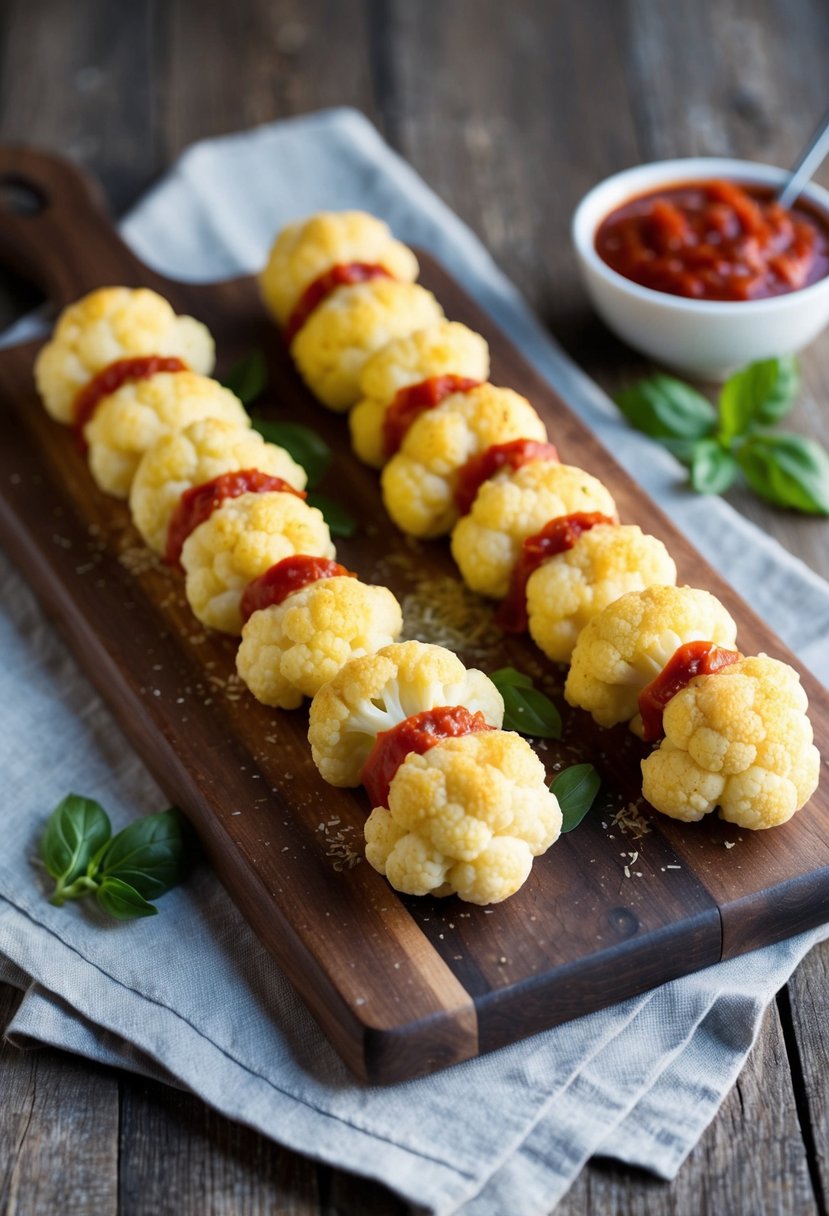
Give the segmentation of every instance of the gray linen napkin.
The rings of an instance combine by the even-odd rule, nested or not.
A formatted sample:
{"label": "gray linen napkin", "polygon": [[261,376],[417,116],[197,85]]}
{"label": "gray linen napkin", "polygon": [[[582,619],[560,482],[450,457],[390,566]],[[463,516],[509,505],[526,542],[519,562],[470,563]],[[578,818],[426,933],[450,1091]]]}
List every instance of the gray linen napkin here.
{"label": "gray linen napkin", "polygon": [[[164,805],[164,799],[43,617],[19,576],[4,562],[0,567],[0,731],[4,741],[4,847],[0,861],[0,975],[27,992],[8,1034],[22,1046],[46,1043],[189,1088],[215,1107],[300,1152],[380,1180],[417,1205],[441,1214],[534,1216],[551,1210],[591,1154],[602,1152],[671,1178],[707,1124],[744,1063],[766,1004],[824,929],[734,960],[436,1076],[389,1088],[365,1088],[353,1080],[207,867],[164,898],[162,916],[134,924],[111,924],[79,906],[51,907],[32,859],[47,812],[69,788],[97,797],[111,810],[114,826]],[[829,587],[718,500],[693,499],[680,489],[676,464],[626,428],[602,393],[559,352],[475,238],[354,111],[334,110],[194,146],[122,226],[140,256],[174,277],[208,280],[257,269],[278,226],[316,208],[362,207],[386,217],[400,237],[429,247],[456,275],[683,528],[813,669],[829,680]]]}

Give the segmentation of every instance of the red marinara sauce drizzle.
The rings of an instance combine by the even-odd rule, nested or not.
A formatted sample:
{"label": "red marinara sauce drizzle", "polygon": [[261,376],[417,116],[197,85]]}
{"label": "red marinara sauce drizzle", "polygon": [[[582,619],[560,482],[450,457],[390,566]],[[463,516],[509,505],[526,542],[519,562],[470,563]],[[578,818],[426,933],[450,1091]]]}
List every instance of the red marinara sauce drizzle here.
{"label": "red marinara sauce drizzle", "polygon": [[574,547],[581,535],[600,524],[615,526],[619,522],[614,518],[598,512],[579,512],[553,518],[538,533],[523,540],[520,554],[513,572],[509,591],[496,613],[495,622],[504,632],[513,633],[525,632],[528,625],[526,598],[527,583],[534,572],[548,560]]}
{"label": "red marinara sauce drizzle", "polygon": [[312,281],[300,296],[289,317],[283,330],[284,341],[289,346],[317,307],[338,287],[352,285],[378,278],[395,278],[383,265],[358,262],[335,265]]}
{"label": "red marinara sauce drizzle", "polygon": [[238,497],[246,493],[286,492],[305,500],[306,493],[296,489],[281,478],[267,474],[255,469],[248,469],[223,474],[209,481],[193,487],[182,494],[171,516],[168,528],[165,562],[172,565],[179,564],[183,546],[189,535],[202,523],[227,499]]}
{"label": "red marinara sauce drizzle", "polygon": [[76,395],[73,405],[73,427],[79,439],[83,442],[83,430],[92,417],[98,405],[103,398],[115,392],[126,383],[146,379],[160,372],[177,372],[189,370],[187,365],[182,359],[172,356],[147,355],[126,358],[114,361],[99,371]]}
{"label": "red marinara sauce drizzle", "polygon": [[386,459],[390,459],[399,449],[408,430],[420,414],[434,408],[453,393],[464,393],[481,385],[482,381],[454,374],[446,374],[430,377],[420,382],[400,389],[386,410],[383,421],[383,452]]}
{"label": "red marinara sauce drizzle", "polygon": [[390,785],[399,768],[410,753],[423,754],[443,739],[494,729],[486,720],[481,710],[474,713],[462,706],[433,708],[411,716],[390,729],[379,733],[362,770],[360,778],[367,791],[373,807],[387,807]]}
{"label": "red marinara sauce drizzle", "polygon": [[509,468],[514,471],[526,464],[541,461],[558,462],[559,457],[555,445],[545,442],[521,438],[507,442],[491,445],[481,453],[470,458],[458,471],[455,490],[455,503],[462,516],[469,512],[481,485],[502,468]]}
{"label": "red marinara sauce drizzle", "polygon": [[240,610],[243,623],[255,612],[265,608],[283,603],[291,594],[319,580],[342,576],[356,578],[355,574],[333,560],[318,556],[299,554],[287,557],[276,563],[246,586],[241,599]]}
{"label": "red marinara sauce drizzle", "polygon": [[732,665],[742,659],[742,653],[719,647],[709,641],[696,641],[684,644],[677,649],[660,674],[640,691],[638,703],[643,725],[643,737],[648,742],[657,741],[663,734],[663,713],[668,702],[696,676],[714,674]]}
{"label": "red marinara sauce drizzle", "polygon": [[605,263],[627,279],[654,290],[695,299],[727,301],[758,300],[796,291],[829,275],[829,217],[801,200],[790,210],[780,206],[769,187],[718,180],[677,183],[634,198],[609,214],[600,225],[595,236],[595,250]]}

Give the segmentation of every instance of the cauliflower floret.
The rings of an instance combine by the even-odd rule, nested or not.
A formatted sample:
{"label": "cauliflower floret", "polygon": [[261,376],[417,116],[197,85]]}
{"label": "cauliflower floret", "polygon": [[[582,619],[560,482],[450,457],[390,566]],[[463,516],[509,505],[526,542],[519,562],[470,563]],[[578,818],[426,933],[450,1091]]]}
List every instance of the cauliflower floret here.
{"label": "cauliflower floret", "polygon": [[237,671],[254,696],[262,703],[285,709],[298,708],[304,696],[313,697],[324,683],[334,678],[349,659],[370,654],[394,642],[402,630],[402,615],[399,603],[391,591],[384,587],[365,584],[352,577],[337,576],[318,580],[289,595],[282,603],[254,612],[243,627],[241,644],[237,654]]}
{"label": "cauliflower floret", "polygon": [[305,472],[282,447],[267,442],[246,423],[240,426],[211,417],[195,422],[178,432],[169,434],[157,441],[142,457],[134,477],[130,494],[130,507],[135,525],[147,545],[159,554],[165,551],[170,518],[184,492],[226,473],[250,469],[281,478],[296,489],[304,489],[307,481]]}
{"label": "cauliflower floret", "polygon": [[324,779],[334,786],[358,786],[360,774],[377,735],[416,713],[439,707],[461,705],[473,713],[482,711],[488,724],[500,727],[503,720],[503,698],[488,677],[478,669],[467,669],[454,653],[437,645],[411,641],[389,645],[374,654],[350,660],[330,682],[322,686],[311,703],[308,735],[314,761]]}
{"label": "cauliflower floret", "polygon": [[530,462],[514,470],[507,467],[481,485],[470,512],[459,520],[453,531],[451,543],[453,556],[468,587],[479,594],[496,598],[506,597],[523,540],[539,532],[551,519],[579,512],[598,512],[612,518],[616,516],[616,506],[610,493],[597,478],[576,467],[548,460]]}
{"label": "cauliflower floret", "polygon": [[568,663],[580,632],[595,615],[626,593],[657,584],[675,584],[677,568],[662,542],[633,525],[618,526],[599,524],[582,534],[572,548],[548,560],[531,575],[527,583],[527,607],[530,635],[545,655],[556,662]]}
{"label": "cauliflower floret", "polygon": [[353,448],[358,457],[370,466],[381,469],[386,461],[383,446],[383,425],[387,407],[392,403],[398,391],[436,376],[455,375],[485,382],[489,374],[489,350],[485,339],[459,322],[444,321],[388,343],[366,362],[360,380],[361,399],[348,416]]}
{"label": "cauliflower floret", "polygon": [[301,296],[313,281],[337,265],[360,263],[383,266],[393,277],[402,282],[412,282],[418,278],[419,269],[416,257],[408,247],[393,237],[386,222],[360,210],[339,212],[323,212],[286,226],[278,235],[271,249],[267,263],[259,278],[260,289],[266,305],[280,326],[284,326]]}
{"label": "cauliflower floret", "polygon": [[696,677],[669,701],[664,711],[665,740],[642,763],[644,797],[659,811],[686,822],[697,821],[719,805],[721,818],[746,829],[764,829],[785,822],[808,801],[818,785],[820,760],[807,714],[808,702],[797,673],[786,664],[763,655],[740,660],[718,673]]}
{"label": "cauliflower floret", "polygon": [[704,640],[732,650],[736,637],[736,624],[721,603],[707,591],[686,587],[652,586],[641,591],[629,592],[606,607],[588,623],[581,633],[572,654],[572,663],[565,686],[565,696],[569,704],[588,710],[600,726],[607,727],[628,719],[634,732],[642,735],[641,719],[638,713],[638,697],[641,690],[657,676],[678,648],[688,642]]}
{"label": "cauliflower floret", "polygon": [[469,391],[448,396],[440,405],[418,417],[408,431],[400,449],[384,468],[381,482],[386,509],[397,526],[409,534],[423,538],[435,537],[449,532],[458,517],[454,494],[458,471],[470,459],[493,445],[523,438],[545,441],[547,437],[545,426],[529,402],[514,391],[487,383]]}
{"label": "cauliflower floret", "polygon": [[339,411],[347,410],[359,397],[359,376],[367,359],[393,339],[440,320],[443,312],[435,297],[424,288],[414,283],[379,278],[365,282],[338,288],[315,308],[292,342],[291,352],[300,373],[316,397],[329,408]]}
{"label": "cauliflower floret", "polygon": [[410,753],[391,782],[388,808],[374,808],[365,825],[366,856],[371,865],[388,879],[394,889],[415,895],[457,895],[463,900],[477,904],[497,903],[515,893],[528,877],[533,860],[553,844],[560,834],[562,817],[556,797],[547,787],[544,767],[528,743],[517,734],[499,730],[474,733],[441,741],[423,754]]}
{"label": "cauliflower floret", "polygon": [[175,373],[158,373],[148,378],[126,383],[114,393],[102,399],[84,430],[91,472],[100,489],[119,497],[127,497],[141,457],[159,439],[201,418],[214,417],[240,428],[249,427],[250,420],[242,404],[234,394],[214,380],[196,373],[183,371]]}
{"label": "cauliflower floret", "polygon": [[297,553],[331,558],[335,555],[328,528],[320,511],[307,505],[303,500],[287,492],[244,493],[227,500],[190,534],[183,547],[181,559],[186,575],[186,595],[194,614],[205,626],[233,634],[241,633],[240,599],[247,584],[284,558]]}
{"label": "cauliflower floret", "polygon": [[50,340],[40,351],[35,364],[35,380],[48,413],[59,422],[70,424],[73,420],[75,398],[94,376],[112,363],[125,357],[151,355],[180,357],[194,372],[209,375],[214,366],[214,344],[208,329],[190,316],[177,316],[165,298],[146,288],[132,289],[119,287],[97,289],[63,310]]}

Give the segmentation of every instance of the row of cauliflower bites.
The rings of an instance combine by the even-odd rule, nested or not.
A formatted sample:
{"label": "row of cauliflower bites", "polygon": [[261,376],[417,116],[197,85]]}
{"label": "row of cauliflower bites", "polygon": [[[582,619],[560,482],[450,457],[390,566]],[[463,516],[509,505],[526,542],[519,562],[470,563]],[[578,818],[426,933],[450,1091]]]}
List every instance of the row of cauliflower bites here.
{"label": "row of cauliflower bites", "polygon": [[[235,396],[212,379],[213,346],[208,330],[149,291],[113,288],[95,292],[65,311],[36,365],[38,388],[51,415],[82,430],[93,475],[103,490],[129,499],[135,524],[149,547],[182,564],[190,607],[205,625],[242,635],[237,668],[253,693],[264,703],[292,709],[312,695],[309,739],[323,778],[340,787],[366,783],[375,806],[366,824],[367,857],[398,889],[416,894],[453,892],[478,904],[502,900],[524,883],[532,861],[557,838],[562,817],[539,760],[523,738],[501,730],[503,702],[490,680],[438,646],[393,642],[402,629],[400,606],[387,588],[367,586],[337,565],[325,520],[300,497],[306,475],[284,450],[261,439]],[[571,664],[565,695],[605,726],[627,719],[640,734],[639,695],[683,645],[703,639],[719,647],[733,647],[737,628],[723,607],[705,591],[675,587],[676,568],[660,541],[619,522],[612,496],[594,476],[559,461],[539,417],[523,396],[487,383],[489,356],[484,338],[446,319],[433,296],[416,283],[417,260],[379,221],[360,212],[319,214],[280,233],[260,281],[264,299],[285,334],[297,366],[314,394],[331,409],[348,409],[355,452],[382,472],[383,499],[393,520],[411,536],[434,537],[452,530],[452,552],[469,587],[505,603],[500,616],[506,628],[526,627],[549,658]],[[724,675],[699,676],[667,703],[662,744],[643,762],[644,795],[661,811],[691,821],[720,805],[722,816],[747,828],[782,823],[812,796],[820,766],[798,677],[787,665],[762,657],[733,661]],[[444,710],[465,706],[463,723]]]}

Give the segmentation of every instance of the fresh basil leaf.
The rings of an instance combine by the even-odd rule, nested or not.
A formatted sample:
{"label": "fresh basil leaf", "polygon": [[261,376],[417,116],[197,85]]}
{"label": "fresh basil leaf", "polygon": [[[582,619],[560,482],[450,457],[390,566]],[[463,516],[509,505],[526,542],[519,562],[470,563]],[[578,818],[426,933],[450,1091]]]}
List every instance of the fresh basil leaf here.
{"label": "fresh basil leaf", "polygon": [[153,904],[149,903],[135,887],[115,877],[107,877],[96,890],[96,898],[103,909],[113,917],[120,920],[127,920],[156,915],[158,910]]}
{"label": "fresh basil leaf", "polygon": [[329,528],[331,535],[338,537],[351,537],[356,533],[358,526],[356,519],[343,507],[335,501],[319,493],[313,492],[308,494],[306,500],[309,506],[315,507],[321,511]]}
{"label": "fresh basil leaf", "polygon": [[267,385],[267,367],[264,351],[254,350],[233,365],[221,383],[238,397],[246,407],[261,395]]}
{"label": "fresh basil leaf", "polygon": [[267,441],[282,447],[304,468],[308,478],[308,487],[315,487],[324,477],[332,461],[333,454],[329,446],[313,430],[300,424],[266,419],[254,416],[251,424],[263,437]]}
{"label": "fresh basil leaf", "polygon": [[680,380],[661,374],[643,380],[633,387],[620,393],[616,399],[619,408],[632,425],[649,436],[659,439],[698,439],[713,433],[717,418],[716,410],[704,396]]}
{"label": "fresh basil leaf", "polygon": [[691,466],[690,479],[693,490],[703,494],[721,494],[731,486],[738,472],[737,462],[731,452],[725,449],[718,441],[711,439],[702,439],[695,443]]}
{"label": "fresh basil leaf", "polygon": [[40,843],[40,854],[48,873],[57,881],[52,900],[60,906],[66,898],[75,897],[65,890],[83,876],[94,854],[104,845],[111,835],[111,823],[106,813],[96,801],[74,794],[68,794],[58,805],[50,815]]}
{"label": "fresh basil leaf", "polygon": [[704,442],[708,440],[684,439],[662,439],[658,442],[664,447],[682,463],[690,467],[693,461],[694,453],[697,443]]}
{"label": "fresh basil leaf", "polygon": [[490,678],[502,696],[504,703],[504,715],[503,728],[534,737],[557,739],[561,737],[562,722],[558,709],[546,694],[534,688],[532,678],[511,667],[504,667],[490,674]]}
{"label": "fresh basil leaf", "polygon": [[177,808],[170,809],[134,821],[114,837],[100,859],[99,874],[103,887],[111,880],[117,880],[135,889],[142,897],[157,898],[177,883],[181,877],[183,848],[185,840],[185,820]]}
{"label": "fresh basil leaf", "polygon": [[737,450],[737,460],[748,484],[759,496],[776,505],[791,508],[808,514],[829,515],[829,453],[814,440],[795,434],[783,432],[778,434],[756,434],[749,437]]}
{"label": "fresh basil leaf", "polygon": [[533,737],[557,739],[561,737],[562,724],[559,711],[549,697],[537,689],[511,685],[506,685],[501,691],[505,708],[503,728]]}
{"label": "fresh basil leaf", "polygon": [[562,813],[562,833],[570,832],[580,824],[591,808],[600,789],[601,781],[599,774],[591,764],[585,763],[571,766],[561,771],[551,783],[550,788],[558,800]]}
{"label": "fresh basil leaf", "polygon": [[746,433],[752,426],[775,424],[791,410],[800,382],[798,362],[792,355],[754,362],[729,378],[722,389],[719,401],[720,423],[719,434],[725,444]]}
{"label": "fresh basil leaf", "polygon": [[489,675],[490,680],[502,691],[504,686],[512,686],[528,688],[533,688],[533,683],[532,678],[512,667],[505,667],[495,671]]}

